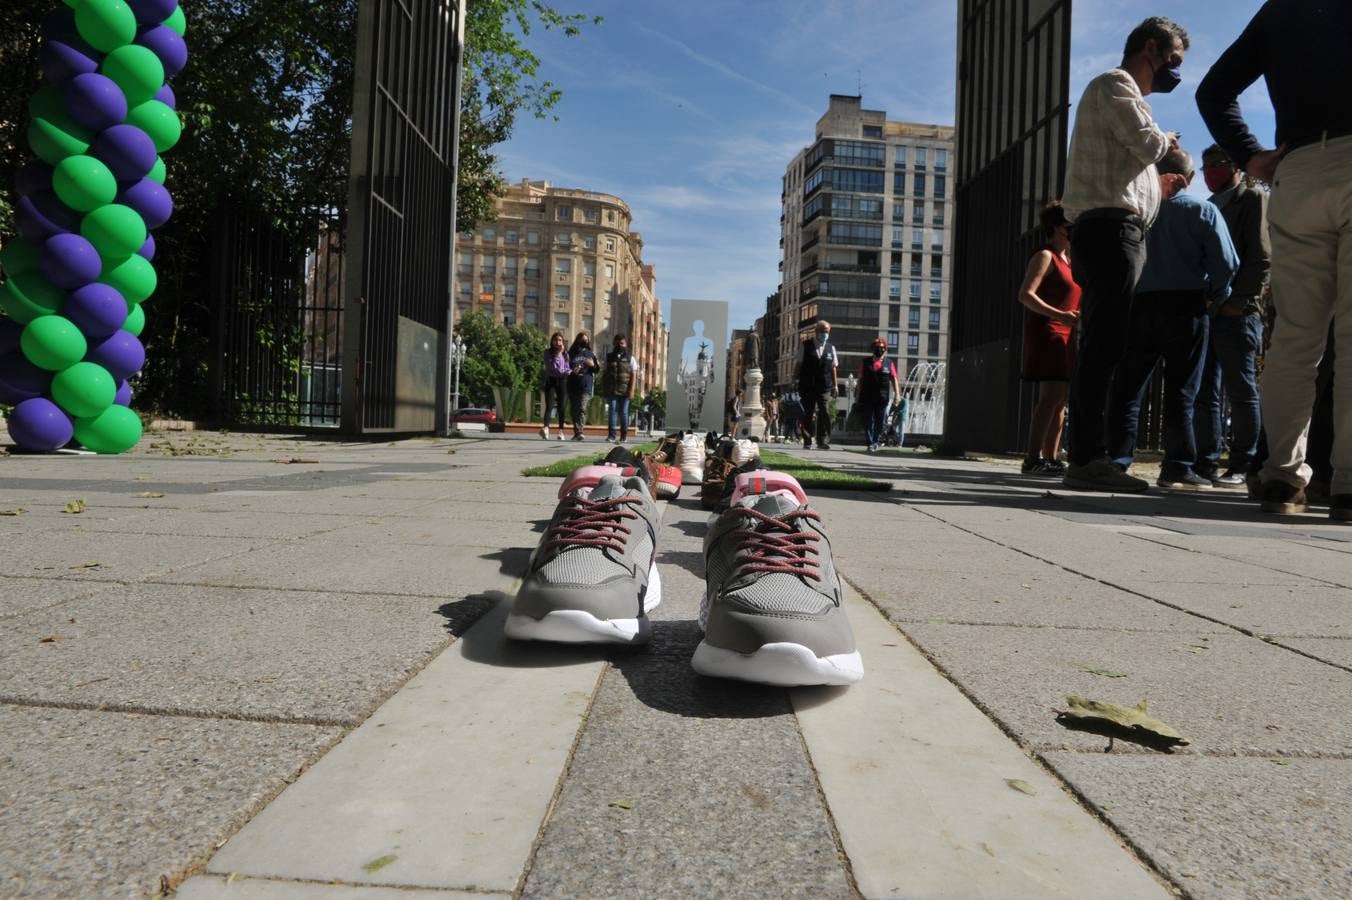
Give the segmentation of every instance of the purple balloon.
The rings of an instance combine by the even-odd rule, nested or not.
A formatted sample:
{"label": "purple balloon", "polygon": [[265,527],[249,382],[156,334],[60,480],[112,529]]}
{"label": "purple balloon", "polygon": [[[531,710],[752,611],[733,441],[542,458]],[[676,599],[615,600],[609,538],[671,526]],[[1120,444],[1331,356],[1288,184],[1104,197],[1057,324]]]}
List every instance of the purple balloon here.
{"label": "purple balloon", "polygon": [[0,403],[16,404],[42,395],[49,389],[53,374],[40,369],[27,360],[20,348],[0,355]]}
{"label": "purple balloon", "polygon": [[40,258],[40,269],[50,282],[66,290],[73,290],[97,280],[102,271],[103,263],[94,245],[79,234],[57,234],[47,240],[43,246]]}
{"label": "purple balloon", "polygon": [[157,25],[141,34],[135,39],[135,43],[152,51],[160,60],[164,67],[166,79],[171,79],[186,66],[188,59],[188,49],[183,37],[167,26]]}
{"label": "purple balloon", "polygon": [[178,0],[127,0],[139,24],[157,26],[167,20],[178,6]]}
{"label": "purple balloon", "polygon": [[152,99],[158,100],[166,105],[171,109],[176,110],[177,106],[176,95],[171,86],[166,82]]}
{"label": "purple balloon", "polygon": [[128,105],[122,90],[112,79],[98,73],[86,73],[75,76],[65,87],[64,92],[67,111],[76,123],[95,132],[101,131],[124,122],[128,113]]}
{"label": "purple balloon", "polygon": [[36,242],[42,242],[54,235],[77,231],[79,224],[79,217],[64,205],[52,191],[39,191],[19,199],[15,205],[15,216],[19,229],[23,236]]}
{"label": "purple balloon", "polygon": [[74,436],[73,421],[56,404],[44,397],[38,397],[23,401],[16,406],[8,421],[9,432],[16,445],[23,450],[47,452],[59,449],[69,443]]}
{"label": "purple balloon", "polygon": [[16,179],[16,187],[18,196],[24,196],[45,191],[50,193],[53,189],[53,168],[40,160],[31,160],[19,169]]}
{"label": "purple balloon", "polygon": [[153,141],[145,132],[135,126],[122,124],[104,130],[96,139],[91,150],[93,156],[105,163],[119,181],[138,181],[151,171],[158,157]]}
{"label": "purple balloon", "polygon": [[111,286],[96,281],[69,293],[61,309],[61,314],[75,324],[90,342],[102,341],[117,332],[125,322],[128,314],[128,305],[119,291]]}
{"label": "purple balloon", "polygon": [[118,386],[114,401],[115,405],[129,407],[133,396],[131,387],[127,381],[122,381]]}
{"label": "purple balloon", "polygon": [[171,216],[174,208],[171,196],[163,186],[148,178],[143,179],[120,190],[117,197],[117,202],[130,207],[140,214],[148,229],[156,229],[165,224]]}
{"label": "purple balloon", "polygon": [[39,62],[45,78],[51,83],[63,84],[81,74],[96,73],[99,67],[99,55],[79,38],[66,36],[58,39],[50,38],[44,41],[39,54]]}
{"label": "purple balloon", "polygon": [[137,252],[141,256],[148,261],[153,262],[156,254],[157,245],[154,239],[153,235],[147,235],[147,240]]}
{"label": "purple balloon", "polygon": [[6,316],[0,316],[0,358],[19,348],[21,334],[24,327],[14,320]]}
{"label": "purple balloon", "polygon": [[127,331],[119,330],[101,342],[91,345],[84,360],[97,363],[107,369],[116,381],[127,380],[145,365],[145,350],[140,340]]}

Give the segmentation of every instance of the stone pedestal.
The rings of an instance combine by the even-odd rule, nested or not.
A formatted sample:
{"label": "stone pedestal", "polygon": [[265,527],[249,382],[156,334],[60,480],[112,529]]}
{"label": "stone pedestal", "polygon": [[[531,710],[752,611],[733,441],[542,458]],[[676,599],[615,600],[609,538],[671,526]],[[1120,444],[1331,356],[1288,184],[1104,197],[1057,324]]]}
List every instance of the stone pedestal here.
{"label": "stone pedestal", "polygon": [[759,368],[747,369],[744,379],[745,388],[738,437],[755,437],[762,441],[768,440],[766,421],[763,416],[764,409],[761,399],[761,387],[764,377]]}

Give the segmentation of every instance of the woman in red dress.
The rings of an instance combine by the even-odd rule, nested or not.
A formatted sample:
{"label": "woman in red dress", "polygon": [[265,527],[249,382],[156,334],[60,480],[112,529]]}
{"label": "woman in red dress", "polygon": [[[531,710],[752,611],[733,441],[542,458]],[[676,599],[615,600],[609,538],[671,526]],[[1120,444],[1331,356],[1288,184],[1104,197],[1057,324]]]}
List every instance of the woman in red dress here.
{"label": "woman in red dress", "polygon": [[1039,383],[1039,399],[1032,416],[1026,456],[1021,468],[1024,474],[1062,475],[1065,467],[1058,458],[1075,351],[1074,328],[1079,318],[1080,289],[1072,277],[1069,253],[1070,241],[1066,216],[1059,200],[1052,200],[1044,207],[1039,217],[1047,243],[1031,258],[1017,298],[1025,308],[1022,378],[1026,381]]}

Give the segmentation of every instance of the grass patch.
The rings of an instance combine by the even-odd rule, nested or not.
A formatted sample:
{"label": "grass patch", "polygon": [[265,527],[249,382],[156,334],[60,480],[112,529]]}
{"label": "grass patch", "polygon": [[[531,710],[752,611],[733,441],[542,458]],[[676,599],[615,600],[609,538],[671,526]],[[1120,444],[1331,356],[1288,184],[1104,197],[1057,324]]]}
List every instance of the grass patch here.
{"label": "grass patch", "polygon": [[[765,467],[792,475],[806,489],[873,491],[884,492],[893,488],[890,482],[878,481],[824,467],[816,463],[773,450],[763,449],[760,456]],[[529,477],[565,477],[581,466],[597,463],[604,458],[605,453],[593,453],[559,460],[548,465],[526,468],[522,474]],[[655,442],[630,449],[648,451],[656,448]]]}

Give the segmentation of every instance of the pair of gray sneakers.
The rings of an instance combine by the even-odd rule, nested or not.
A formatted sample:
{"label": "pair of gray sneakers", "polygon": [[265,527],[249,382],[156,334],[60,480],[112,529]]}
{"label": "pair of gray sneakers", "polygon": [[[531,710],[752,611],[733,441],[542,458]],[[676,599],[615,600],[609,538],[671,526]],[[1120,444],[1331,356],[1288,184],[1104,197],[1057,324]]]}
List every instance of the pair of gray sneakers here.
{"label": "pair of gray sneakers", "polygon": [[[711,521],[705,540],[706,590],[698,619],[705,634],[691,661],[700,674],[782,686],[855,683],[863,676],[862,663],[841,603],[842,590],[819,514],[811,510],[793,478],[761,471],[743,474],[730,507]],[[536,551],[505,627],[508,638],[572,643],[644,643],[652,632],[647,614],[661,602],[661,586],[655,560],[661,515],[643,478],[616,475],[611,467],[591,466],[577,470],[562,486],[558,507]]]}

